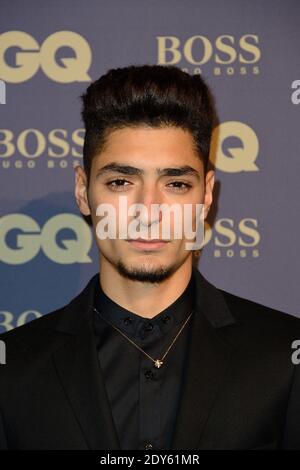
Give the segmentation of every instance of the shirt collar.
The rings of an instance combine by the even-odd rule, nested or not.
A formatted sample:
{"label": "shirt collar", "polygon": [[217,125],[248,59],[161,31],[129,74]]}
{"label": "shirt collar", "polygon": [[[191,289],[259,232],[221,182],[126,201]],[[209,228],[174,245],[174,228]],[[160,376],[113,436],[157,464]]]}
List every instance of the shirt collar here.
{"label": "shirt collar", "polygon": [[167,334],[175,326],[183,323],[187,318],[194,308],[195,286],[194,274],[192,273],[189,283],[182,294],[170,305],[159,313],[154,317],[150,319],[145,318],[120,306],[103,292],[99,278],[96,286],[94,300],[94,305],[100,315],[106,319],[125,333],[130,336],[139,339],[145,339],[154,328],[158,328],[162,334]]}

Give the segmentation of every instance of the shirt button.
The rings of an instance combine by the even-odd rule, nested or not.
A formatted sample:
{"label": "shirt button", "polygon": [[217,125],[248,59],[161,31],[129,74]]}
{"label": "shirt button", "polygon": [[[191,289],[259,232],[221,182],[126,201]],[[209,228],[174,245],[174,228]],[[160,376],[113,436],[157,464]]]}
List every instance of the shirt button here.
{"label": "shirt button", "polygon": [[167,315],[163,318],[163,321],[166,325],[170,320],[171,319],[169,315]]}
{"label": "shirt button", "polygon": [[131,318],[129,317],[127,317],[123,319],[124,324],[126,325],[130,325],[132,322]]}
{"label": "shirt button", "polygon": [[151,323],[147,323],[145,327],[146,331],[152,331],[153,329],[153,324]]}
{"label": "shirt button", "polygon": [[153,448],[153,445],[149,442],[147,443],[146,443],[144,447],[145,447],[146,450],[149,450]]}
{"label": "shirt button", "polygon": [[153,372],[151,370],[147,370],[145,373],[145,377],[149,380],[152,380],[154,376]]}

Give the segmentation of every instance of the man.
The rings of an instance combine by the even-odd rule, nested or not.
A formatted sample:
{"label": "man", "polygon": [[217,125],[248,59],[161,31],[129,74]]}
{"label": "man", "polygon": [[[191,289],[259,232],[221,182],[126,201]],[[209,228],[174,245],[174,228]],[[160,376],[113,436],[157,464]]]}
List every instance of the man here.
{"label": "man", "polygon": [[[208,163],[211,135],[215,120],[212,100],[207,85],[200,76],[191,76],[177,68],[145,65],[114,69],[90,85],[83,97],[83,117],[86,129],[84,145],[84,167],[75,167],[75,197],[81,213],[90,221],[99,250],[99,273],[92,277],[82,292],[66,306],[0,336],[7,344],[7,364],[0,369],[0,447],[4,449],[143,449],[269,449],[300,448],[300,373],[292,358],[292,342],[300,338],[300,320],[292,316],[231,294],[209,283],[193,264],[194,250],[187,249],[187,235],[175,238],[176,220],[170,219],[171,237],[148,237],[152,226],[162,227],[163,210],[150,217],[152,205],[161,204],[183,206],[202,204],[205,219],[212,203],[214,173]],[[129,205],[141,204],[149,210],[136,217],[126,213],[124,221],[138,220],[144,231],[143,237],[120,237],[121,195]],[[105,204],[114,209],[117,236],[101,237],[100,223],[105,215],[97,209]],[[189,219],[194,229],[197,224],[195,209]]]}

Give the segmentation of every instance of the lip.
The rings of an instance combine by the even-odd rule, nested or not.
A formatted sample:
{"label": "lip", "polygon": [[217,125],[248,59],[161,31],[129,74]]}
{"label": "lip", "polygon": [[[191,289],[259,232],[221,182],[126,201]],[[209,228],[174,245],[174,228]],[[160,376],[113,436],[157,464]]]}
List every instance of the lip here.
{"label": "lip", "polygon": [[155,239],[150,240],[142,239],[135,239],[131,240],[127,240],[130,244],[133,247],[139,250],[144,251],[151,251],[160,249],[164,247],[168,242],[167,240]]}

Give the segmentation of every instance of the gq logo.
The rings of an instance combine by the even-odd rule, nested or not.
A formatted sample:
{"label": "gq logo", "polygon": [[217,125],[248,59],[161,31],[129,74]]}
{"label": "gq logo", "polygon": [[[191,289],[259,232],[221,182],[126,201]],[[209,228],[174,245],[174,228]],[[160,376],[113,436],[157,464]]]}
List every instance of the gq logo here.
{"label": "gq logo", "polygon": [[[32,260],[39,252],[42,249],[45,255],[52,261],[59,264],[91,263],[92,259],[88,256],[92,243],[92,237],[91,232],[88,226],[81,217],[73,214],[64,213],[51,217],[45,224],[42,229],[34,219],[29,216],[22,214],[11,214],[4,216],[0,219],[0,260],[8,264],[17,265],[23,264]],[[69,229],[73,231],[77,239],[65,239],[61,240],[61,248],[57,242],[57,236],[62,229]],[[7,244],[7,237],[14,235],[16,248]]]}
{"label": "gq logo", "polygon": [[[214,129],[212,137],[211,145],[210,160],[219,170],[230,173],[236,173],[244,171],[258,171],[259,169],[255,163],[259,150],[259,143],[256,134],[251,127],[241,122],[235,121],[228,121],[223,123],[222,123]],[[227,145],[227,149],[225,149],[227,142],[232,138],[237,139],[241,144],[237,146]]]}
{"label": "gq logo", "polygon": [[[90,67],[92,56],[90,47],[87,41],[79,34],[71,31],[60,31],[48,36],[40,47],[38,43],[32,36],[25,32],[21,31],[9,31],[0,35],[0,78],[7,82],[16,83],[20,83],[31,79],[41,67],[46,76],[55,81],[60,83],[83,82],[91,80],[88,71]],[[62,47],[70,47],[73,51],[76,57],[61,58],[62,66],[57,62],[56,57],[57,51]],[[15,53],[15,66],[11,66],[6,62],[7,54],[16,48],[20,50]]]}

